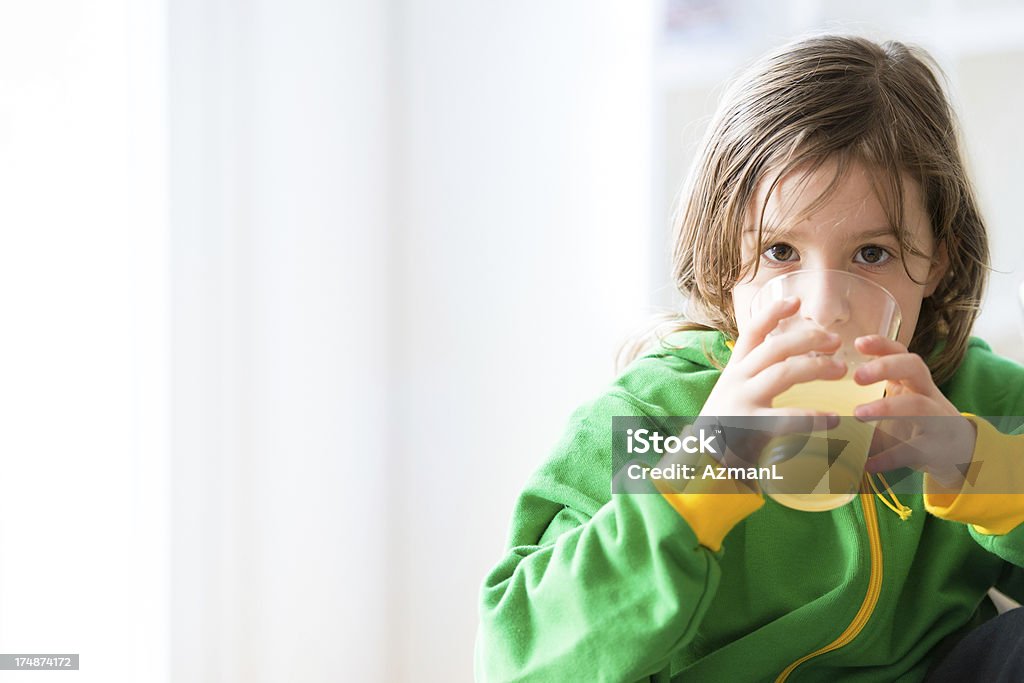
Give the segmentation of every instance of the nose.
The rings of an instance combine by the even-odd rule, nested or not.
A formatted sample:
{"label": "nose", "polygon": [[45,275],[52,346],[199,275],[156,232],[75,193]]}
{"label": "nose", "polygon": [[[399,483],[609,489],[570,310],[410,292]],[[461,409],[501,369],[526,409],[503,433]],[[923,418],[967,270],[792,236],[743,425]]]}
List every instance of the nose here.
{"label": "nose", "polygon": [[807,285],[801,293],[801,307],[800,314],[804,319],[812,322],[824,329],[834,328],[846,322],[850,317],[850,311],[849,292],[844,280],[837,282],[835,278],[829,278],[825,271],[808,279]]}

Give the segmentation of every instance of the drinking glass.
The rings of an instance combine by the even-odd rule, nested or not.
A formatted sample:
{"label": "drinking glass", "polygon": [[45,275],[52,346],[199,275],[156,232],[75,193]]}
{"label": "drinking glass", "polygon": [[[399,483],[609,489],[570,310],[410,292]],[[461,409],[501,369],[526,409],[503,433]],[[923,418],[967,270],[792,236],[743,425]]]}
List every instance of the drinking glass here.
{"label": "drinking glass", "polygon": [[859,275],[839,270],[801,270],[782,275],[767,282],[754,297],[750,309],[755,314],[774,301],[792,296],[800,297],[800,309],[793,315],[781,321],[772,334],[805,328],[821,328],[838,335],[843,342],[833,356],[848,365],[845,375],[838,380],[818,380],[797,384],[777,396],[772,407],[797,407],[833,412],[840,416],[837,425],[801,433],[781,434],[770,440],[760,455],[760,466],[774,467],[780,479],[761,481],[762,490],[778,503],[797,510],[822,511],[834,509],[852,501],[859,487],[874,431],[874,424],[853,418],[854,407],[883,397],[886,381],[861,386],[852,379],[856,368],[871,359],[855,350],[854,341],[857,337],[876,334],[895,340],[902,315],[895,299],[885,288]]}

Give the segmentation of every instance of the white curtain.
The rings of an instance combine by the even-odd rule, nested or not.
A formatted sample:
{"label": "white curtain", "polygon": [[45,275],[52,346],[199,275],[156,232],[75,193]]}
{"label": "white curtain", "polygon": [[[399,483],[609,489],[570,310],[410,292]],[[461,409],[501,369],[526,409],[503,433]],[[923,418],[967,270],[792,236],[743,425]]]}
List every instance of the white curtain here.
{"label": "white curtain", "polygon": [[388,651],[384,629],[389,613],[389,489],[386,485],[385,399],[388,389],[389,273],[387,13],[385,3],[196,1],[173,2],[170,17],[174,318],[174,681],[387,680]]}
{"label": "white curtain", "polygon": [[471,680],[478,589],[486,571],[500,556],[514,496],[553,443],[570,412],[611,378],[614,343],[635,323],[650,286],[650,13],[610,2],[504,4],[465,2],[250,2],[182,0],[170,6],[171,197],[174,271],[174,681]]}
{"label": "white curtain", "polygon": [[[0,652],[11,654],[79,654],[80,671],[54,674],[64,680],[118,682],[169,681],[169,279],[166,157],[164,4],[159,0],[50,1],[0,4],[0,441]],[[52,674],[4,672],[0,677],[19,681]]]}

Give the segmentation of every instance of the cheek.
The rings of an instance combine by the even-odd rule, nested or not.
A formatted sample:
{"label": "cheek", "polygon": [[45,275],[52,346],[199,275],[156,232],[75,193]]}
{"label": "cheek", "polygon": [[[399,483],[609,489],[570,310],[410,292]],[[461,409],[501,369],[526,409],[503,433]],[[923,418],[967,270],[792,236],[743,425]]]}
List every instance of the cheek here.
{"label": "cheek", "polygon": [[909,346],[913,338],[919,318],[923,292],[916,291],[897,298],[901,311],[901,323],[897,338],[897,340],[905,346]]}
{"label": "cheek", "polygon": [[914,335],[919,315],[919,305],[913,310],[903,314],[897,340],[906,347],[909,347]]}
{"label": "cheek", "polygon": [[739,333],[742,334],[748,325],[751,318],[750,305],[759,287],[748,284],[737,284],[733,289],[732,294],[733,308]]}

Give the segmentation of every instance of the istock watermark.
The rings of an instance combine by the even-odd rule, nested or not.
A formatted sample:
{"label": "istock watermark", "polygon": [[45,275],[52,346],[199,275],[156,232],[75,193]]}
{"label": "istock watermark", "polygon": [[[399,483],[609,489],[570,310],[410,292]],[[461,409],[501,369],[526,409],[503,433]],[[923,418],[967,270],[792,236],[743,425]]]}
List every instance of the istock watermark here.
{"label": "istock watermark", "polygon": [[[1024,416],[981,417],[964,415],[860,419],[853,417],[730,417],[684,416],[652,417],[623,416],[612,418],[611,470],[613,493],[656,491],[656,487],[630,487],[629,482],[664,480],[679,482],[678,490],[685,494],[688,482],[699,480],[734,480],[748,482],[747,489],[756,490],[760,487],[777,494],[813,495],[866,490],[873,482],[897,494],[923,494],[938,487],[964,494],[1024,494]],[[698,487],[695,492],[727,492],[727,487]]]}

